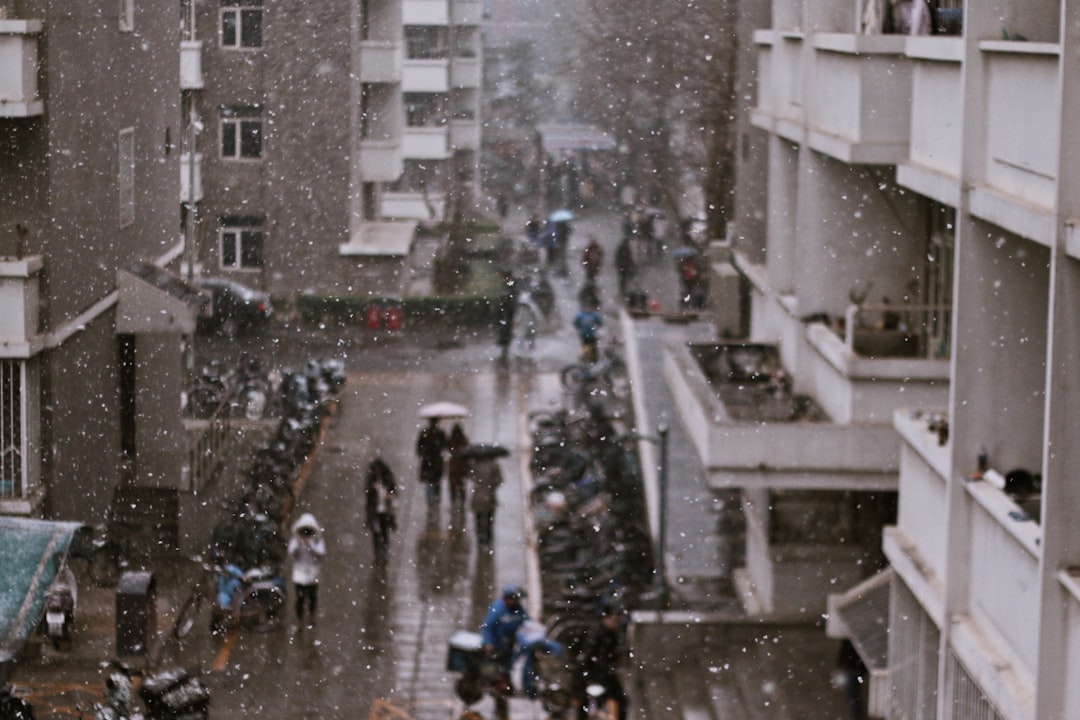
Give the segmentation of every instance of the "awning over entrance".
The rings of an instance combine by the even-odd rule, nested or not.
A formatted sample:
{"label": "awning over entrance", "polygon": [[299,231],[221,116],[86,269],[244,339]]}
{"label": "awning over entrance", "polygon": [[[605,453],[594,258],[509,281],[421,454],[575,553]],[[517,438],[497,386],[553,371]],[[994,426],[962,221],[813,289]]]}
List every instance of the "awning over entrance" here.
{"label": "awning over entrance", "polygon": [[352,236],[349,243],[339,245],[339,253],[344,256],[408,256],[419,222],[408,220],[402,221],[371,221],[362,223]]}
{"label": "awning over entrance", "polygon": [[117,271],[119,298],[117,313],[117,333],[152,333],[165,332],[190,334],[194,332],[197,316],[200,310],[208,301],[207,297],[185,282],[178,276],[151,264],[139,263]]}
{"label": "awning over entrance", "polygon": [[537,126],[537,134],[543,151],[548,154],[558,154],[564,152],[588,150],[596,151],[616,149],[616,143],[610,134],[592,125],[572,123],[554,123]]}
{"label": "awning over entrance", "polygon": [[83,526],[73,522],[58,522],[0,516],[0,575],[4,580],[0,587],[0,663],[16,659],[35,630],[43,612],[46,593],[68,550],[75,532]]}
{"label": "awning over entrance", "polygon": [[889,567],[841,594],[829,595],[827,600],[828,614],[826,632],[831,637],[849,639],[869,671],[869,703],[871,716],[883,718],[888,696],[888,642],[890,586],[894,571]]}

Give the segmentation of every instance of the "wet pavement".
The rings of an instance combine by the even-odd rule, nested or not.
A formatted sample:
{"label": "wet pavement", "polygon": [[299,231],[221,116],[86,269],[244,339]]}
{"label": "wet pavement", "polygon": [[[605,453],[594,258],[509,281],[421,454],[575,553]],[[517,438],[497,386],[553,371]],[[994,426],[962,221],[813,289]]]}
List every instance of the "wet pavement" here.
{"label": "wet pavement", "polygon": [[[221,640],[209,636],[209,618],[182,643],[168,635],[174,615],[200,574],[192,563],[177,559],[157,564],[158,594],[152,648],[146,656],[129,658],[133,665],[151,668],[180,665],[200,672],[213,694],[212,717],[452,719],[466,708],[453,694],[454,675],[445,669],[449,637],[459,629],[475,630],[499,587],[512,581],[532,589],[528,602],[535,615],[538,605],[538,572],[528,533],[528,413],[563,403],[557,372],[577,356],[577,340],[570,323],[582,274],[572,266],[570,278],[553,278],[559,313],[540,335],[536,349],[501,363],[491,334],[482,329],[463,334],[450,328],[374,336],[358,329],[299,332],[282,328],[242,349],[294,366],[306,355],[343,357],[349,378],[333,421],[328,423],[320,446],[303,471],[302,493],[293,514],[312,511],[326,529],[328,549],[320,591],[318,621],[310,630],[291,622],[292,592],[288,627],[269,633],[236,632]],[[685,611],[739,614],[730,590],[727,539],[717,532],[721,503],[705,488],[703,472],[674,412],[659,371],[664,343],[712,339],[707,322],[669,323],[659,317],[630,320],[615,301],[615,277],[611,261],[619,231],[619,217],[597,212],[577,220],[569,257],[578,258],[590,234],[598,237],[608,252],[601,278],[606,328],[622,337],[636,373],[638,430],[649,435],[661,422],[669,425],[667,570],[675,606]],[[463,425],[473,442],[498,442],[512,452],[500,461],[505,481],[500,491],[493,552],[477,550],[469,513],[452,514],[445,495],[437,523],[428,525],[414,450],[420,406],[440,399],[460,403],[471,409]],[[43,646],[16,671],[13,683],[36,704],[38,718],[79,717],[101,693],[101,662],[115,655],[114,595],[83,582],[74,646],[61,652]],[[397,474],[400,493],[398,523],[385,568],[375,563],[363,512],[362,479],[365,467],[378,454]],[[186,501],[183,511],[198,519],[196,532],[183,543],[190,553],[204,547],[232,489],[228,471],[218,483]],[[648,293],[668,309],[679,304],[674,262],[660,257],[641,271]],[[642,457],[654,513],[658,499],[658,457],[654,444],[643,442]],[[693,647],[695,686],[704,693],[716,665],[699,646]],[[514,697],[510,715],[517,720],[545,718],[538,704]],[[236,462],[265,428],[241,426]],[[509,233],[519,236],[528,208],[519,208],[505,220]],[[473,708],[490,718],[493,701],[487,698]],[[663,697],[665,691],[638,682],[634,686]],[[684,717],[676,702],[662,716]],[[685,717],[727,717],[736,704],[721,713]],[[636,717],[662,717],[655,712],[641,711]],[[688,616],[675,615],[676,626]]]}

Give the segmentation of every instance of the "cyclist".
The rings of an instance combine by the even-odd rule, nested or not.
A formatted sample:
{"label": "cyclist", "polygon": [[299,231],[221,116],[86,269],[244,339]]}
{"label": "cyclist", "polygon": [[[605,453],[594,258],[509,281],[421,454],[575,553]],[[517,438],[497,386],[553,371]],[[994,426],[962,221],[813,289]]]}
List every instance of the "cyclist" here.
{"label": "cyclist", "polygon": [[597,346],[599,329],[603,324],[603,319],[594,304],[583,305],[574,318],[573,324],[581,343],[582,351],[582,359],[587,362],[595,362],[598,356]]}

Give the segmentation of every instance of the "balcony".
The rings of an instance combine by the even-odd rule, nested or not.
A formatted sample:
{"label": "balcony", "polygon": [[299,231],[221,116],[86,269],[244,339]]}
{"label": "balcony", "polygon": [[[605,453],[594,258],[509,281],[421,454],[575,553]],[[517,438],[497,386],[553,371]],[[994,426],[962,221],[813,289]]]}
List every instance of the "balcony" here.
{"label": "balcony", "polygon": [[403,0],[403,25],[447,26],[449,22],[449,0]]}
{"label": "balcony", "polygon": [[444,219],[445,206],[446,202],[445,197],[442,193],[433,193],[402,191],[398,192],[384,192],[381,197],[381,214],[387,218],[438,222]]}
{"label": "balcony", "polygon": [[[180,157],[181,191],[180,203],[199,202],[203,200],[203,190],[201,180],[203,153],[196,153],[194,157],[194,164],[192,166],[190,153],[183,153]],[[192,185],[194,189],[194,195],[192,195]]]}
{"label": "balcony", "polygon": [[34,345],[39,342],[39,300],[40,272],[44,266],[41,256],[16,257],[0,256],[0,305],[5,309],[0,315],[0,358],[24,358],[32,356],[40,347]]}
{"label": "balcony", "polygon": [[0,20],[0,117],[29,117],[43,115],[44,106],[38,90],[38,43],[43,25],[42,20]]}
{"label": "balcony", "polygon": [[400,178],[404,170],[402,142],[395,140],[370,140],[366,139],[361,141],[359,157],[360,173],[364,181],[375,182],[393,182]]}
{"label": "balcony", "polygon": [[406,59],[403,61],[402,92],[437,93],[448,93],[450,88],[449,75],[449,59]]}
{"label": "balcony", "polygon": [[663,375],[708,476],[708,483],[714,487],[788,488],[848,490],[894,488],[898,449],[894,431],[886,423],[847,425],[834,423],[814,399],[775,385],[774,377],[780,369],[777,350],[772,346],[750,343],[721,343],[667,348]]}
{"label": "balcony", "polygon": [[483,12],[482,3],[478,0],[452,0],[451,5],[450,16],[451,24],[459,26],[477,26],[481,24],[483,19]]}
{"label": "balcony", "polygon": [[403,135],[402,146],[402,155],[405,159],[418,160],[444,160],[451,156],[449,148],[449,129],[445,126],[437,126],[433,127],[406,127]]}
{"label": "balcony", "polygon": [[1016,506],[1006,495],[986,482],[975,480],[966,485],[969,497],[973,501],[968,519],[971,529],[969,562],[965,568],[969,588],[968,615],[978,625],[990,625],[992,633],[981,632],[979,636],[999,638],[1004,645],[1002,655],[1032,673],[1037,666],[1039,637],[1032,630],[1032,620],[1040,614],[1040,526],[1031,519],[1016,511]]}
{"label": "balcony", "polygon": [[1056,231],[1054,213],[1057,189],[1057,164],[1060,152],[1059,114],[1052,112],[1032,112],[1032,108],[1053,108],[1058,106],[1059,62],[1060,48],[1057,44],[1029,42],[983,41],[978,44],[984,60],[986,84],[984,111],[980,114],[985,127],[986,146],[981,154],[984,159],[984,183],[972,188],[972,214],[1049,246],[1053,246]]}
{"label": "balcony", "polygon": [[759,78],[758,105],[751,117],[752,122],[763,129],[777,133],[794,142],[803,142],[803,79],[802,66],[803,34],[799,32],[779,33],[767,30],[754,32],[754,40],[759,48],[758,64]]}
{"label": "balcony", "polygon": [[480,88],[481,84],[481,71],[480,62],[478,58],[456,57],[451,61],[450,68],[450,85],[455,88]]}
{"label": "balcony", "polygon": [[903,408],[894,412],[894,427],[901,437],[901,452],[899,486],[899,503],[897,525],[903,537],[917,546],[923,570],[929,577],[945,578],[947,540],[946,533],[947,483],[950,465],[949,445],[939,433],[942,422],[948,422],[943,410],[932,410]]}
{"label": "balcony", "polygon": [[481,143],[481,129],[480,124],[476,120],[468,119],[456,119],[451,121],[450,126],[450,144],[453,149],[479,150]]}
{"label": "balcony", "polygon": [[962,117],[962,78],[963,38],[912,37],[907,40],[906,56],[913,61],[911,124],[911,136],[908,160],[899,166],[897,172],[898,183],[943,204],[954,207],[959,204],[960,155],[964,140],[963,124],[957,120]]}
{"label": "balcony", "polygon": [[896,164],[908,158],[911,110],[908,90],[911,86],[912,62],[903,55],[906,36],[821,33],[813,36],[814,68],[812,80],[806,87],[806,117],[808,146],[848,164]]}
{"label": "balcony", "polygon": [[180,82],[182,90],[198,90],[204,88],[204,81],[202,69],[201,55],[203,45],[202,41],[181,41],[180,70]]}
{"label": "balcony", "polygon": [[402,81],[404,55],[403,46],[400,42],[368,40],[360,42],[360,78],[363,83],[396,83]]}

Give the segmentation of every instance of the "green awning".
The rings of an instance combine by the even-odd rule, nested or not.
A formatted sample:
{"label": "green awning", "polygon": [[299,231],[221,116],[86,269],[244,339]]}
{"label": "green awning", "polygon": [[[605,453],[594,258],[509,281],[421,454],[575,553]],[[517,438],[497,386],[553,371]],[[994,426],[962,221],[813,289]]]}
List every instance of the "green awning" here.
{"label": "green awning", "polygon": [[84,525],[73,522],[59,522],[12,517],[0,517],[0,576],[4,581],[0,586],[0,661],[9,661],[17,658],[37,627],[43,612],[46,593],[61,565],[76,531]]}

